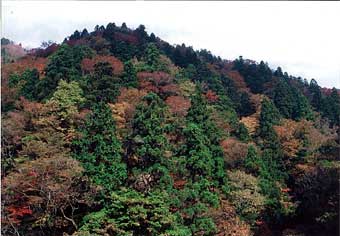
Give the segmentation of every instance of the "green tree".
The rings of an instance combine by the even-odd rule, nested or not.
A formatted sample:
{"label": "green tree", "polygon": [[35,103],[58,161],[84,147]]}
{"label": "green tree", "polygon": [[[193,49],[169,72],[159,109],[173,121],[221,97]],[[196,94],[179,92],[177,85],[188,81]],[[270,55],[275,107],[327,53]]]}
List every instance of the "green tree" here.
{"label": "green tree", "polygon": [[306,97],[295,87],[291,85],[286,81],[280,80],[276,86],[273,92],[273,101],[275,105],[278,109],[283,117],[290,119],[299,120],[304,118],[307,119],[312,119],[312,111],[309,103]]}
{"label": "green tree", "polygon": [[340,125],[340,98],[338,90],[335,88],[333,88],[331,94],[323,99],[321,112],[323,116],[328,118],[330,122],[331,125]]}
{"label": "green tree", "polygon": [[186,161],[187,169],[190,171],[193,181],[197,180],[197,178],[204,177],[208,178],[212,176],[214,166],[213,155],[209,147],[210,146],[210,142],[206,135],[204,135],[202,129],[194,123],[189,123],[184,130],[184,134],[186,138],[186,148],[185,152],[186,156],[185,155]]}
{"label": "green tree", "polygon": [[312,79],[310,82],[309,86],[309,90],[311,94],[311,105],[318,111],[320,111],[322,104],[322,95],[320,87],[317,83],[316,80]]}
{"label": "green tree", "polygon": [[268,99],[263,99],[262,103],[261,104],[261,112],[259,122],[260,126],[259,127],[259,134],[264,137],[268,134],[273,125],[277,125],[279,123],[280,119],[280,114],[279,112],[273,103]]}
{"label": "green tree", "polygon": [[51,55],[49,62],[45,70],[46,76],[43,80],[40,81],[38,85],[39,95],[40,100],[44,99],[52,95],[58,85],[58,81],[62,79],[68,82],[78,79],[81,75],[81,67],[80,65],[83,58],[87,57],[91,57],[93,53],[89,47],[85,46],[77,46],[71,47],[66,44],[62,44],[55,53]]}
{"label": "green tree", "polygon": [[34,101],[38,100],[38,94],[37,87],[40,80],[39,77],[39,73],[37,69],[33,69],[31,70],[27,69],[20,75],[15,74],[10,76],[9,83],[10,86],[19,88],[19,96],[23,96],[29,100]]}
{"label": "green tree", "polygon": [[196,150],[188,147],[194,145],[197,149],[192,157],[195,159],[200,158],[200,154],[204,158],[206,158],[206,166],[204,171],[209,175],[206,175],[219,180],[220,182],[223,181],[225,175],[224,170],[224,165],[223,152],[219,144],[221,137],[221,133],[211,119],[208,114],[208,109],[206,101],[201,94],[200,88],[198,89],[191,99],[191,106],[186,117],[188,123],[187,128],[183,131],[188,132],[188,136],[186,136],[189,145],[186,149],[187,153],[184,155],[190,156],[191,150]]}
{"label": "green tree", "polygon": [[211,182],[205,179],[202,179],[194,183],[188,183],[183,190],[173,190],[173,195],[171,199],[172,201],[171,205],[179,210],[180,215],[182,216],[182,220],[183,224],[189,228],[192,233],[188,235],[198,235],[211,236],[216,234],[216,226],[211,218],[208,213],[209,209],[218,207],[219,201],[218,195],[216,193],[209,190],[212,186]]}
{"label": "green tree", "polygon": [[136,72],[136,69],[133,64],[131,60],[130,60],[124,63],[124,71],[122,77],[121,85],[127,87],[137,87],[138,83]]}
{"label": "green tree", "polygon": [[278,109],[284,118],[291,118],[294,109],[294,105],[296,101],[291,91],[292,90],[288,84],[288,83],[284,81],[280,81],[276,86],[273,92],[273,101],[275,105]]}
{"label": "green tree", "polygon": [[115,135],[115,123],[112,117],[112,113],[109,107],[105,103],[101,102],[99,104],[95,104],[90,115],[87,118],[84,126],[80,128],[80,138],[73,142],[74,157],[81,162],[85,170],[85,172],[92,180],[95,184],[103,186],[105,190],[110,191],[117,189],[119,186],[123,185],[127,177],[126,165],[122,161],[121,155],[122,151],[121,143],[117,139]]}
{"label": "green tree", "polygon": [[160,52],[155,43],[148,43],[144,53],[144,57],[143,58],[146,64],[146,66],[145,70],[152,71],[150,72],[157,71],[163,71],[167,72],[168,70],[167,66],[160,60]]}
{"label": "green tree", "polygon": [[178,217],[173,213],[169,211],[169,205],[167,201],[169,197],[164,193],[152,193],[147,196],[133,190],[124,190],[111,193],[110,199],[110,203],[101,210],[90,214],[84,217],[83,224],[80,229],[75,235],[83,236],[88,235],[98,236],[104,234],[122,236],[134,235],[139,236],[187,236],[192,234],[187,227],[181,225],[178,221]]}
{"label": "green tree", "polygon": [[94,75],[87,78],[87,82],[83,85],[85,93],[89,103],[95,103],[101,101],[106,103],[110,102],[114,102],[119,94],[119,78],[113,76],[113,70],[111,65],[107,62],[100,62],[95,65],[95,70]]}
{"label": "green tree", "polygon": [[128,156],[137,155],[138,159],[138,167],[144,169],[151,166],[156,163],[161,163],[164,159],[164,152],[168,147],[168,142],[165,136],[166,127],[165,125],[166,111],[166,107],[163,101],[159,97],[159,96],[153,93],[150,93],[143,97],[143,103],[137,106],[135,115],[132,121],[132,133],[128,139]]}
{"label": "green tree", "polygon": [[68,83],[64,80],[60,80],[57,88],[49,102],[53,104],[57,107],[59,116],[60,116],[63,121],[69,122],[72,118],[73,115],[78,111],[78,107],[83,103],[84,103],[85,99],[83,96],[83,92],[78,83],[74,81]]}
{"label": "green tree", "polygon": [[249,133],[247,128],[244,124],[240,122],[238,126],[238,128],[236,132],[236,135],[241,141],[246,142],[250,140],[250,138]]}
{"label": "green tree", "polygon": [[258,171],[260,167],[260,159],[254,146],[252,145],[251,144],[248,148],[247,156],[246,156],[244,164],[246,169],[252,173],[258,173]]}

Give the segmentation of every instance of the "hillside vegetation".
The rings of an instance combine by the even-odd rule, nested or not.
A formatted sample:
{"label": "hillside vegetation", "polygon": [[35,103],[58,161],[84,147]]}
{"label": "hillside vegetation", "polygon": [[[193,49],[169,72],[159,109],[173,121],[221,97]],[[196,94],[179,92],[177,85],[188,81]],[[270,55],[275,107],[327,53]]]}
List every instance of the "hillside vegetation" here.
{"label": "hillside vegetation", "polygon": [[289,75],[280,68],[273,70],[264,62],[256,62],[240,57],[232,61],[216,57],[206,50],[197,51],[183,44],[174,46],[147,32],[142,24],[134,30],[128,28],[125,23],[120,27],[111,22],[106,26],[96,26],[93,32],[76,31],[61,44],[51,43],[13,60],[2,60],[2,130],[1,135],[2,193],[2,234],[8,236],[70,235],[77,236],[113,235],[124,236],[237,236],[302,235],[307,236],[338,235],[339,210],[339,131],[340,99],[338,89],[322,89],[314,79],[310,81]]}

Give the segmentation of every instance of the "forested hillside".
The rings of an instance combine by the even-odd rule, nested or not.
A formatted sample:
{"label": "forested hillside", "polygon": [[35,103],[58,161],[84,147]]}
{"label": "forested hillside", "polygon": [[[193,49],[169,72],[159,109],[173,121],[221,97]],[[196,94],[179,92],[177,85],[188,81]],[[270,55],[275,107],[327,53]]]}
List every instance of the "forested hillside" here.
{"label": "forested hillside", "polygon": [[289,75],[280,68],[273,70],[264,62],[256,62],[240,57],[232,61],[216,57],[206,50],[198,51],[183,44],[174,46],[147,32],[142,24],[132,31],[123,23],[120,27],[110,22],[106,27],[97,25],[93,32],[76,31],[61,44],[49,43],[24,55],[2,60],[1,84],[2,102],[1,162],[2,196],[2,235],[19,235],[26,236],[53,235],[93,236],[97,235],[140,236],[249,236],[290,235],[319,236],[338,235],[339,210],[339,138],[340,90],[321,88],[314,79],[310,81]]}

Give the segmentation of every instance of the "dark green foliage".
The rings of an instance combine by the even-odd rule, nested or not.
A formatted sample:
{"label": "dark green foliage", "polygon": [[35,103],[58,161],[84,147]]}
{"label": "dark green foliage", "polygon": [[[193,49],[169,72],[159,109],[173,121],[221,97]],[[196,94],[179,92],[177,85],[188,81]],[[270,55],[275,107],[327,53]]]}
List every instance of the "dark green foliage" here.
{"label": "dark green foliage", "polygon": [[260,118],[260,131],[259,133],[263,140],[262,143],[263,152],[261,158],[258,158],[252,149],[246,159],[246,165],[253,173],[255,170],[260,179],[260,185],[262,193],[267,197],[266,210],[266,219],[271,222],[281,223],[283,217],[290,214],[294,211],[294,207],[292,206],[287,207],[282,204],[282,198],[289,198],[280,191],[280,186],[284,186],[287,178],[287,173],[283,158],[284,157],[278,137],[272,126],[278,124],[280,116],[273,103],[269,99],[264,99],[262,103],[262,108]]}
{"label": "dark green foliage", "polygon": [[272,128],[273,125],[277,125],[279,123],[280,119],[280,114],[276,107],[275,106],[271,101],[272,100],[264,99],[261,104],[261,111],[259,123],[260,123],[259,132],[259,134],[263,137],[264,137],[269,133]]}
{"label": "dark green foliage", "polygon": [[287,82],[283,81],[282,82],[280,81],[276,86],[273,93],[273,100],[275,105],[279,110],[283,117],[287,118],[291,117],[294,110],[295,100],[296,99],[293,95],[291,90]]}
{"label": "dark green foliage", "polygon": [[168,143],[165,134],[166,129],[165,124],[165,117],[166,107],[163,101],[154,93],[150,93],[144,97],[143,100],[146,104],[141,104],[137,107],[135,116],[132,122],[132,127],[133,131],[129,138],[128,147],[129,145],[128,154],[129,156],[133,155],[137,155],[138,159],[138,163],[137,166],[143,169],[152,165],[156,163],[161,163],[164,158],[164,153],[167,147]]}
{"label": "dark green foliage", "polygon": [[240,55],[239,59],[234,60],[234,69],[238,70],[240,73],[245,79],[245,81],[253,93],[262,93],[264,90],[264,85],[271,80],[272,72],[268,65],[262,61],[258,65],[254,63],[245,62],[245,61]]}
{"label": "dark green foliage", "polygon": [[117,96],[119,95],[120,79],[116,77],[113,77],[113,71],[112,67],[109,63],[105,62],[100,62],[95,65],[95,72],[93,76],[87,77],[87,82],[83,86],[85,91],[85,96],[88,100],[89,103],[94,103],[100,101],[107,103],[108,102],[114,102]]}
{"label": "dark green foliage", "polygon": [[296,88],[290,85],[286,81],[280,80],[276,86],[273,92],[273,101],[275,105],[278,109],[283,117],[291,119],[297,120],[304,119],[302,118],[308,119],[312,118],[311,110],[310,105],[306,97]]}
{"label": "dark green foliage", "polygon": [[86,28],[84,28],[81,34],[81,38],[83,38],[89,36],[89,34]]}
{"label": "dark green foliage", "polygon": [[309,91],[311,94],[311,105],[318,111],[320,111],[322,106],[322,95],[321,90],[319,86],[315,80],[313,79],[312,79],[309,85]]}
{"label": "dark green foliage", "polygon": [[244,165],[246,169],[247,170],[252,173],[259,173],[260,165],[261,165],[260,163],[261,161],[259,155],[258,155],[256,150],[254,146],[252,145],[250,146],[249,146],[246,158],[245,159]]}
{"label": "dark green foliage", "polygon": [[255,111],[254,107],[253,106],[250,101],[249,94],[245,92],[243,92],[240,97],[240,104],[238,108],[237,109],[238,113],[241,117],[246,116],[248,116],[254,113]]}
{"label": "dark green foliage", "polygon": [[127,174],[126,166],[122,161],[121,155],[122,151],[121,143],[117,139],[115,135],[115,125],[110,108],[102,102],[95,105],[92,109],[92,113],[88,116],[84,125],[80,130],[80,138],[73,142],[74,157],[81,162],[85,170],[85,174],[89,176],[95,184],[103,186],[105,190],[111,191],[116,189],[120,186],[124,184]]}
{"label": "dark green foliage", "polygon": [[249,141],[250,137],[248,131],[248,129],[246,127],[243,123],[240,123],[238,129],[236,131],[236,135],[241,141],[245,142]]}
{"label": "dark green foliage", "polygon": [[81,38],[81,34],[77,29],[69,38],[69,40],[77,40]]}
{"label": "dark green foliage", "polygon": [[114,40],[111,40],[111,53],[120,59],[120,60],[125,61],[132,59],[136,54],[138,51],[135,45],[129,43],[124,41],[116,40],[112,39]]}
{"label": "dark green foliage", "polygon": [[162,193],[153,193],[147,196],[132,190],[123,190],[111,193],[110,203],[101,210],[97,212],[94,212],[84,217],[83,224],[79,231],[78,235],[102,235],[102,233],[110,233],[114,235],[121,236],[135,235],[138,236],[157,236],[161,235],[176,236],[186,236],[191,235],[188,228],[181,226],[177,223],[177,217],[169,211],[166,194]]}
{"label": "dark green foliage", "polygon": [[187,168],[190,172],[193,179],[194,180],[201,177],[208,177],[212,176],[214,163],[213,160],[213,155],[209,147],[210,146],[210,142],[206,135],[204,135],[202,130],[197,125],[193,123],[189,123],[186,129],[184,129],[184,134],[186,138],[186,157],[182,157],[187,159]]}
{"label": "dark green foliage", "polygon": [[57,86],[60,79],[62,79],[68,82],[75,80],[81,76],[81,69],[80,64],[83,58],[91,57],[92,53],[91,49],[86,46],[77,46],[71,47],[66,44],[62,44],[55,53],[50,56],[50,61],[45,70],[46,76],[44,79],[39,82],[38,87],[39,95],[39,99],[44,99],[49,97],[53,93]]}
{"label": "dark green foliage", "polygon": [[212,219],[206,215],[210,207],[216,208],[219,203],[218,195],[215,193],[210,191],[209,188],[211,188],[211,182],[205,179],[201,179],[201,180],[194,183],[187,184],[185,188],[181,190],[173,190],[172,206],[179,210],[182,216],[183,224],[190,228],[192,235],[215,235],[216,231],[216,227]]}
{"label": "dark green foliage", "polygon": [[9,80],[9,85],[13,87],[18,87],[19,89],[19,96],[23,96],[28,99],[32,101],[34,101],[38,99],[37,89],[37,85],[39,82],[39,73],[36,68],[31,70],[27,69],[22,75],[12,75]]}
{"label": "dark green foliage", "polygon": [[121,85],[125,87],[137,87],[138,83],[138,82],[136,74],[136,70],[132,62],[130,61],[128,61],[124,63],[124,70],[121,81]]}
{"label": "dark green foliage", "polygon": [[145,53],[145,57],[144,59],[147,64],[148,65],[150,66],[152,71],[156,71],[158,66],[159,62],[160,53],[155,45],[156,44],[150,43],[147,46]]}
{"label": "dark green foliage", "polygon": [[314,118],[312,112],[311,106],[308,101],[306,97],[300,92],[296,89],[293,89],[294,96],[296,97],[296,105],[294,111],[293,109],[292,117],[290,117],[294,120],[299,120],[304,119],[311,120]]}
{"label": "dark green foliage", "polygon": [[[188,112],[187,117],[188,124],[186,129],[184,131],[187,141],[187,145],[183,154],[192,158],[192,162],[197,168],[193,170],[192,177],[193,179],[198,174],[202,174],[207,177],[211,177],[216,180],[223,181],[224,175],[224,163],[222,150],[219,144],[221,136],[220,132],[210,118],[207,111],[207,104],[201,94],[199,88],[191,100],[191,106]],[[196,161],[200,161],[197,164]]]}
{"label": "dark green foliage", "polygon": [[282,68],[280,67],[278,67],[276,71],[275,71],[273,75],[279,77],[283,77],[284,75],[282,71]]}
{"label": "dark green foliage", "polygon": [[161,50],[163,50],[166,55],[173,61],[175,65],[179,66],[184,68],[191,64],[197,67],[198,67],[201,62],[198,58],[198,54],[194,51],[192,47],[186,47],[185,44],[180,45],[176,45],[176,47],[174,47],[167,43],[160,45]]}
{"label": "dark green foliage", "polygon": [[333,88],[331,93],[330,95],[325,97],[322,102],[322,107],[321,112],[324,117],[328,118],[332,126],[333,125],[340,125],[340,97],[338,92],[337,89]]}

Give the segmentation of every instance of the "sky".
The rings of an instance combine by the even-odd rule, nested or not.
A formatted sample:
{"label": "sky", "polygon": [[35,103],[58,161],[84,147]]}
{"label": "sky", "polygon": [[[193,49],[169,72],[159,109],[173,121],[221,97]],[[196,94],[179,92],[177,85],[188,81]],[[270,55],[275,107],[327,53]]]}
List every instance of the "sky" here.
{"label": "sky", "polygon": [[59,43],[77,29],[81,30],[86,27],[91,32],[96,24],[106,26],[110,21],[120,25],[124,22],[131,28],[135,28],[141,24],[145,25],[147,32],[153,33],[171,44],[185,44],[196,49],[206,49],[224,59],[232,60],[241,55],[245,58],[259,61],[264,60],[274,69],[279,66],[290,74],[296,76],[300,76],[309,80],[313,78],[317,80],[320,86],[340,88],[340,2],[294,2],[288,1],[276,2],[260,1],[202,2],[164,2],[130,1],[126,2],[92,1],[15,1],[2,1],[2,35],[26,47],[39,47],[42,41],[52,40]]}

